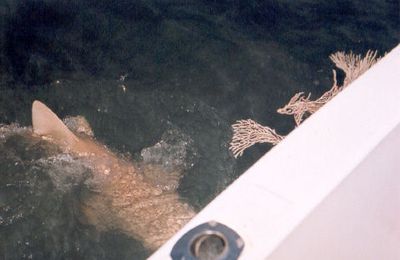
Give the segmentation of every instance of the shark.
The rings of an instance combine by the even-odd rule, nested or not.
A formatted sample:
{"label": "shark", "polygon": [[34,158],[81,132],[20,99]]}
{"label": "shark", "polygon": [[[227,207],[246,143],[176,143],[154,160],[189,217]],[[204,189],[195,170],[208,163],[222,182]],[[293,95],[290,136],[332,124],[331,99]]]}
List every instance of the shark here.
{"label": "shark", "polygon": [[[77,131],[72,131],[49,107],[37,100],[32,103],[32,130],[34,135],[54,144],[64,152],[83,159],[87,162],[91,170],[93,179],[90,185],[90,192],[84,196],[80,204],[84,222],[93,226],[100,231],[116,230],[142,242],[146,249],[155,250],[165,242],[195,215],[195,210],[188,204],[184,202],[175,189],[166,189],[157,184],[157,179],[162,179],[165,175],[162,168],[155,165],[143,165],[137,164],[113,152],[103,144],[99,143],[92,135],[87,135]],[[172,181],[178,181],[179,172],[168,176],[175,176]],[[145,176],[158,176],[152,179]]]}

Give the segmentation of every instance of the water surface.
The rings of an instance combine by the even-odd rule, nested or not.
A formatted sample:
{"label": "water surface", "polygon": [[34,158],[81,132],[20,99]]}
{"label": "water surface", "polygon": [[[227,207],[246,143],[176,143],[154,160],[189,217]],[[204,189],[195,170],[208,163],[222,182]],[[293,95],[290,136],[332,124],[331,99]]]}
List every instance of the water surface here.
{"label": "water surface", "polygon": [[[165,133],[174,129],[191,140],[186,160],[189,164],[177,192],[198,211],[269,149],[268,145],[257,145],[247,150],[243,156],[236,161],[228,150],[231,133],[230,125],[236,120],[250,118],[274,128],[281,134],[286,134],[294,128],[293,119],[276,113],[276,109],[282,106],[298,91],[312,92],[315,98],[330,88],[332,65],[328,58],[331,53],[343,50],[364,53],[369,49],[378,50],[381,55],[399,43],[399,1],[317,1],[313,0],[291,1],[107,1],[26,1],[4,0],[0,4],[0,121],[4,125],[0,143],[0,256],[7,259],[143,259],[150,253],[137,241],[118,232],[98,232],[92,227],[81,222],[76,209],[88,172],[82,163],[73,158],[59,156],[58,149],[39,140],[26,138],[23,127],[30,125],[30,107],[34,99],[42,100],[61,117],[81,115],[87,119],[97,139],[121,156],[139,160],[143,149],[154,145],[165,137]],[[54,177],[69,176],[59,179]]]}

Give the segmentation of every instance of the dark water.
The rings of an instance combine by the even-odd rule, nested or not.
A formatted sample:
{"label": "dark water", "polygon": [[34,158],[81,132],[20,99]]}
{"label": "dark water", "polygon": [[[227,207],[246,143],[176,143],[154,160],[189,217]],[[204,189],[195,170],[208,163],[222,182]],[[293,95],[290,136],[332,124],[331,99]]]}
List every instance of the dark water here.
{"label": "dark water", "polygon": [[[235,1],[131,1],[126,0],[66,1],[28,1],[0,0],[0,124],[18,123],[22,126],[30,126],[30,107],[34,99],[40,99],[62,117],[69,115],[82,115],[89,121],[97,139],[118,152],[139,159],[141,150],[157,143],[169,128],[176,128],[192,139],[192,149],[196,151],[193,167],[187,171],[179,187],[179,195],[199,210],[269,149],[269,145],[258,145],[246,151],[243,157],[235,160],[227,150],[231,135],[230,125],[237,119],[251,118],[276,129],[278,133],[287,134],[295,126],[292,118],[279,115],[274,111],[287,102],[293,94],[299,91],[312,92],[317,97],[331,87],[331,65],[328,55],[340,50],[364,53],[369,49],[378,50],[381,55],[398,44],[400,37],[399,1]],[[62,159],[63,167],[45,160],[58,152],[44,143],[28,141],[16,132],[23,130],[16,126],[13,135],[2,138],[0,148],[0,259],[141,259],[149,254],[140,243],[117,232],[96,232],[92,227],[81,224],[75,210],[81,182],[86,170],[78,163]],[[62,183],[65,189],[58,189],[50,172],[66,171],[66,164],[79,177]]]}

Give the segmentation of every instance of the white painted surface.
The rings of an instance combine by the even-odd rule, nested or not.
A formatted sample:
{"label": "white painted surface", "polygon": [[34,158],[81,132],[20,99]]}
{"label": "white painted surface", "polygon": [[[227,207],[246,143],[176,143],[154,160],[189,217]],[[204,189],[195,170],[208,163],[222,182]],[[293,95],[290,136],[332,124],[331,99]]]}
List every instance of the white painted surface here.
{"label": "white painted surface", "polygon": [[[400,248],[399,220],[400,176],[399,168],[400,160],[399,130],[400,118],[400,45],[377,64],[306,121],[263,157],[214,200],[189,223],[149,259],[168,259],[171,248],[181,235],[199,224],[212,220],[218,221],[230,227],[240,234],[245,242],[245,247],[240,259],[321,259],[321,255],[325,253],[322,259],[359,259],[350,257],[358,254],[354,251],[364,247],[363,258],[367,255],[380,256],[384,245],[373,247],[374,241],[388,240],[388,243],[398,243]],[[381,259],[399,259],[397,248],[392,246],[390,252]],[[338,228],[343,225],[356,227],[354,232]],[[348,251],[349,255],[343,254],[334,254],[336,250]],[[356,243],[360,238],[366,238],[366,243]],[[367,216],[362,221],[356,222],[362,215]],[[325,235],[317,232],[324,227]],[[314,242],[316,247],[320,250],[311,250]],[[348,246],[355,241],[356,248]],[[372,188],[370,194],[366,187]],[[386,158],[385,153],[391,154]],[[303,249],[307,245],[308,250]],[[342,205],[336,204],[346,202]]]}
{"label": "white painted surface", "polygon": [[400,254],[400,123],[395,130],[391,132],[335,190],[290,234],[268,259],[273,260],[291,260],[295,259],[314,260],[336,260],[340,259],[359,260],[400,260]]}

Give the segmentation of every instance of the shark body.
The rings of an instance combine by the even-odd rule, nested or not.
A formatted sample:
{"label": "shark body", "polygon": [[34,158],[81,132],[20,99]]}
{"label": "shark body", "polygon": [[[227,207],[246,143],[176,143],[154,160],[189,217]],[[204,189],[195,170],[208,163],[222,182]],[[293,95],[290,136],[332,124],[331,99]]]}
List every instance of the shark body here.
{"label": "shark body", "polygon": [[[153,250],[159,247],[195,215],[194,210],[187,204],[181,201],[178,193],[173,190],[165,190],[145,178],[136,165],[118,156],[89,136],[78,136],[74,133],[45,105],[39,101],[34,101],[32,108],[32,124],[34,133],[54,143],[62,149],[74,156],[78,156],[88,161],[93,174],[92,191],[81,203],[81,208],[87,222],[101,231],[108,230],[117,230],[141,241],[146,248]],[[161,171],[156,167],[147,167],[147,171]]]}

